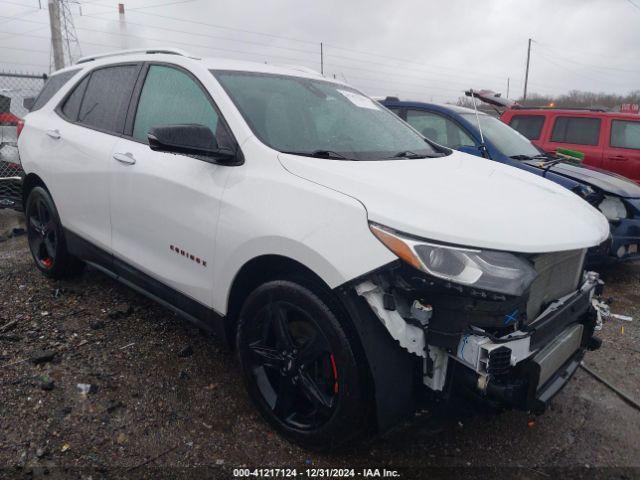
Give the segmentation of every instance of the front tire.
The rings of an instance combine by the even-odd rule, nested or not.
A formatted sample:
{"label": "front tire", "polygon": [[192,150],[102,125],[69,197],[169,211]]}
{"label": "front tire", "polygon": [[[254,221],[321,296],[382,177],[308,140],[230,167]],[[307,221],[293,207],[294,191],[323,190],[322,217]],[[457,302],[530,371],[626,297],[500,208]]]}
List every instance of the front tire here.
{"label": "front tire", "polygon": [[245,383],[250,397],[262,415],[281,435],[306,448],[318,450],[332,449],[361,435],[366,427],[370,402],[366,395],[364,367],[358,360],[341,322],[325,300],[310,289],[295,282],[286,280],[275,280],[262,285],[249,295],[240,313],[237,337],[237,348]]}
{"label": "front tire", "polygon": [[77,274],[83,269],[84,265],[80,260],[70,254],[67,249],[63,230],[57,210],[51,196],[44,188],[38,186],[33,188],[29,194],[25,209],[28,242],[31,253],[37,267],[45,276],[56,279],[69,277]]}

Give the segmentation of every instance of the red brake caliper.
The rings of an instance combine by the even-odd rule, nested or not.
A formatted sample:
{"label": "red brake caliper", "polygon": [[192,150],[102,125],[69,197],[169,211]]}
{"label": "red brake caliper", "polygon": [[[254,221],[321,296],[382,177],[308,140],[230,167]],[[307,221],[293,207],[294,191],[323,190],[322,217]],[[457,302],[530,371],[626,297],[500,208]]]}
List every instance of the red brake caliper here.
{"label": "red brake caliper", "polygon": [[333,372],[334,378],[334,393],[338,394],[338,377],[336,365],[334,357],[333,353],[332,355],[331,353],[330,358],[331,364]]}
{"label": "red brake caliper", "polygon": [[47,268],[51,268],[53,264],[53,262],[51,258],[47,258],[43,260],[42,261],[43,265]]}

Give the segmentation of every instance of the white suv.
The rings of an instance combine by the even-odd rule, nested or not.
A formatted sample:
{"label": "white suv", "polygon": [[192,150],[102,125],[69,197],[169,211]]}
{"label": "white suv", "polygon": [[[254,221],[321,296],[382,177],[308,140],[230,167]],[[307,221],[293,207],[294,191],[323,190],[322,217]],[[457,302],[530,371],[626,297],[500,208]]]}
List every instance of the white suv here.
{"label": "white suv", "polygon": [[421,399],[463,392],[494,404],[539,411],[570,377],[586,349],[597,345],[591,299],[599,282],[596,274],[583,272],[584,251],[608,238],[607,219],[578,196],[538,176],[432,144],[393,114],[352,87],[307,70],[225,60],[193,58],[178,50],[129,51],[87,58],[51,76],[18,138],[25,175],[24,189],[29,245],[38,269],[53,278],[76,273],[85,262],[158,301],[202,327],[213,330],[236,346],[250,397],[267,420],[283,435],[309,448],[331,447],[375,430],[385,430],[412,413]]}

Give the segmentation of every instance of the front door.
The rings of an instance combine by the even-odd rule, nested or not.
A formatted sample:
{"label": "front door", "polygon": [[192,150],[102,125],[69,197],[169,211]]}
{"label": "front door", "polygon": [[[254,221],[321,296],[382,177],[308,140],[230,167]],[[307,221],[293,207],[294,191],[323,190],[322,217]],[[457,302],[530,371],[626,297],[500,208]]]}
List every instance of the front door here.
{"label": "front door", "polygon": [[219,114],[207,93],[195,78],[178,67],[152,64],[148,66],[130,133],[117,143],[112,153],[110,187],[112,235],[114,262],[122,262],[134,268],[133,272],[149,283],[149,289],[158,294],[158,287],[168,286],[182,295],[177,302],[175,298],[165,299],[175,304],[192,299],[204,305],[211,305],[215,238],[221,198],[230,167],[221,166],[191,156],[157,152],[150,150],[146,136],[153,126],[176,124],[201,124],[213,129],[221,146],[226,143],[221,134],[223,128]]}

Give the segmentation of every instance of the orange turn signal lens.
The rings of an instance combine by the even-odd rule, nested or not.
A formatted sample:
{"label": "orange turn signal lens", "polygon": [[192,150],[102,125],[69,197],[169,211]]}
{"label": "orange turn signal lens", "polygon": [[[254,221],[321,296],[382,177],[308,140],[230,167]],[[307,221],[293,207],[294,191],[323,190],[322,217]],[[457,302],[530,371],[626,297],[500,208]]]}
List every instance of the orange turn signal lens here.
{"label": "orange turn signal lens", "polygon": [[424,270],[421,262],[410,246],[398,236],[394,235],[392,232],[374,224],[370,224],[370,229],[375,236],[392,252],[405,262],[417,269]]}

